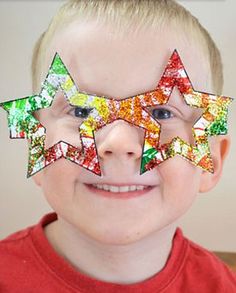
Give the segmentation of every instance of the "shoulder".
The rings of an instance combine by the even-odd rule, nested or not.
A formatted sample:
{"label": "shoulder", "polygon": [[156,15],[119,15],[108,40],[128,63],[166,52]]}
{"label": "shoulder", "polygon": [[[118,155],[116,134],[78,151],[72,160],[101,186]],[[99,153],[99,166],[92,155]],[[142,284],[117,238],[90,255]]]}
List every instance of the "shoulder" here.
{"label": "shoulder", "polygon": [[41,241],[42,236],[43,232],[43,226],[51,221],[56,218],[56,214],[46,214],[37,224],[28,227],[12,234],[0,241],[0,292],[12,292],[13,288],[16,288],[16,284],[21,284],[21,288],[30,288],[33,281],[36,285],[39,277],[44,278],[44,269],[43,264],[38,253],[37,252],[37,248],[35,244],[36,240]]}
{"label": "shoulder", "polygon": [[[9,257],[13,257],[24,251],[24,250],[29,244],[30,237],[30,233],[34,226],[30,226],[26,228],[16,232],[8,236],[4,239],[0,241],[0,254],[1,260],[2,260]],[[2,265],[2,261],[1,262]]]}
{"label": "shoulder", "polygon": [[53,221],[58,217],[55,213],[50,213],[45,215],[44,215],[37,224],[29,226],[23,229],[11,234],[4,239],[0,240],[0,254],[4,252],[5,255],[9,254],[13,255],[15,251],[16,252],[24,252],[24,249],[29,247],[33,238],[37,235],[43,233],[43,227]]}
{"label": "shoulder", "polygon": [[34,226],[32,226],[12,234],[0,241],[0,260],[1,258],[0,267],[0,292],[12,292],[13,288],[17,288],[17,284],[24,284],[24,282],[27,282],[27,278],[30,274],[30,271],[32,267],[32,264],[35,265],[33,256],[33,252],[31,240],[31,232]]}
{"label": "shoulder", "polygon": [[188,262],[196,264],[199,264],[202,268],[206,266],[207,268],[216,269],[218,270],[220,268],[225,269],[229,270],[228,269],[227,265],[220,260],[215,254],[203,247],[188,239],[189,247]]}
{"label": "shoulder", "polygon": [[[0,241],[0,254],[1,260],[5,258],[9,259],[12,258],[22,255],[30,255],[30,253],[34,246],[33,243],[35,238],[38,237],[38,238],[42,237],[43,233],[43,227],[53,221],[58,217],[55,213],[49,213],[42,217],[40,221],[35,225],[30,226],[26,228],[16,232],[8,236],[4,239]],[[2,260],[1,263],[2,265]]]}
{"label": "shoulder", "polygon": [[[42,243],[46,242],[43,231],[43,227],[57,218],[56,213],[51,213],[46,215],[35,225],[30,226],[22,230],[12,234],[0,241],[0,292],[30,292],[35,285],[35,288],[45,288],[44,292],[48,292],[46,288],[49,282],[49,278],[50,274],[43,262],[37,249],[37,243]],[[57,292],[61,292],[57,287]],[[20,283],[20,291],[17,291],[19,288]],[[56,282],[55,286],[58,286]]]}
{"label": "shoulder", "polygon": [[186,254],[185,265],[183,269],[184,274],[188,281],[199,282],[203,290],[206,285],[211,291],[210,292],[236,292],[236,274],[232,271],[213,253],[204,248],[190,240],[186,239],[188,243],[188,253]]}

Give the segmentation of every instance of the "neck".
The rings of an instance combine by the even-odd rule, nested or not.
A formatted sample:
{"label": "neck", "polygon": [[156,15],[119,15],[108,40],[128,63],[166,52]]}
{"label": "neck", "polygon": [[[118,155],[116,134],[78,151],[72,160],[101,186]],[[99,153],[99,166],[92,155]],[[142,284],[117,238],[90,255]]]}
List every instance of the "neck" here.
{"label": "neck", "polygon": [[46,226],[45,231],[46,236],[55,250],[78,270],[82,273],[96,279],[108,282],[123,284],[130,284],[143,281],[151,277],[163,269],[165,265],[171,250],[173,237],[176,229],[176,225],[168,226],[160,231],[155,232],[134,243],[123,245],[104,244],[93,239],[73,227],[68,223],[59,218],[58,220]]}

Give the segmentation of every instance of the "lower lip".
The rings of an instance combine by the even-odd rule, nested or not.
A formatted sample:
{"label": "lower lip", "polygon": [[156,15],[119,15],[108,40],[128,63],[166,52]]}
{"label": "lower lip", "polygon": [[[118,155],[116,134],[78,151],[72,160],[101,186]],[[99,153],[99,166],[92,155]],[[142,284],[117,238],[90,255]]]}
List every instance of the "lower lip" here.
{"label": "lower lip", "polygon": [[128,199],[138,197],[145,195],[151,191],[154,187],[155,186],[151,186],[146,188],[142,190],[138,190],[126,192],[113,192],[107,191],[100,189],[97,188],[92,185],[88,184],[85,184],[85,185],[93,194],[104,197],[108,198],[123,199]]}

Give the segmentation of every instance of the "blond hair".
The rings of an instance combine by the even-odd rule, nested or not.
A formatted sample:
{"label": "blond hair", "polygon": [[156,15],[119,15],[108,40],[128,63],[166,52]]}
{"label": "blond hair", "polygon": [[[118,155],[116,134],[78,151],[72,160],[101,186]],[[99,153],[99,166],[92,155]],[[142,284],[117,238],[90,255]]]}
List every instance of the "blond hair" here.
{"label": "blond hair", "polygon": [[95,19],[100,22],[114,24],[117,29],[120,33],[124,32],[135,23],[137,29],[147,27],[159,28],[164,24],[172,25],[176,28],[180,27],[185,33],[202,46],[210,65],[212,86],[215,93],[221,94],[223,85],[223,71],[220,53],[214,42],[208,32],[190,12],[174,0],[86,0],[69,0],[60,8],[58,12],[53,18],[47,30],[41,36],[37,42],[34,49],[32,61],[32,86],[34,92],[38,92],[42,76],[46,72],[43,72],[43,62],[45,59],[46,50],[56,32],[68,24],[77,19]]}

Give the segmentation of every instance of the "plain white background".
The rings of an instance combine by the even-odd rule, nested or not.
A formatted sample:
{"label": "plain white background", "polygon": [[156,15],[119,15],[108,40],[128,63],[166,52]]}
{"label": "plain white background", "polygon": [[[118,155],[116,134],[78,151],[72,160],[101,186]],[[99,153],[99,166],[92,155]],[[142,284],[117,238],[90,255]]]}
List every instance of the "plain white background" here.
{"label": "plain white background", "polygon": [[[0,1],[0,101],[23,97],[31,94],[31,87],[30,66],[33,46],[39,36],[47,27],[51,18],[63,1]],[[213,191],[207,194],[200,195],[191,210],[180,220],[180,224],[188,237],[211,250],[228,251],[236,251],[236,174],[235,170],[236,154],[236,118],[236,101],[231,105],[230,114],[230,132],[232,136],[232,143],[231,152],[226,163],[224,173],[221,181]],[[35,187],[31,179],[26,179],[27,157],[27,146],[25,140],[10,140],[7,125],[6,113],[0,108],[0,149],[1,153],[0,166],[0,239],[15,231],[38,222],[42,215],[51,210],[37,187]],[[218,45],[222,53],[225,78],[224,94],[236,98],[236,62],[235,58],[236,48],[236,26],[235,21],[236,1],[232,0],[204,1],[178,1],[192,12],[209,31]]]}

